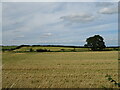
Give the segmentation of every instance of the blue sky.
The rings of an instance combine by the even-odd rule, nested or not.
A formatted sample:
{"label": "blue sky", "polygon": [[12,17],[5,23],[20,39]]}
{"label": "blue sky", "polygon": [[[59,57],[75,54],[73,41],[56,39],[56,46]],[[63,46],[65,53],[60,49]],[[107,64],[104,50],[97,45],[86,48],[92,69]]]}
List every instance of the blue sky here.
{"label": "blue sky", "polygon": [[3,40],[2,44],[5,45],[11,45],[32,44],[50,44],[71,45],[83,45],[87,42],[84,41],[89,37],[98,34],[102,36],[105,39],[106,45],[118,45],[118,3],[116,2],[9,2],[6,2],[2,3],[2,31]]}

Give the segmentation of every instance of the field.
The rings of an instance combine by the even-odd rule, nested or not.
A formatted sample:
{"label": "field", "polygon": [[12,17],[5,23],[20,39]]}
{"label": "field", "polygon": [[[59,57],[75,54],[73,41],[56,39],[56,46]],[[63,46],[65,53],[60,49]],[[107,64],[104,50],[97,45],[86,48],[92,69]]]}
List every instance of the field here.
{"label": "field", "polygon": [[[57,47],[51,46],[53,47],[49,46],[25,46],[18,48],[17,47],[19,46],[2,46],[2,51],[10,51],[11,50],[15,52],[29,52],[31,48],[34,52],[35,51],[38,49],[42,49],[45,50],[43,49],[50,50],[52,52],[75,52],[73,51],[78,52],[90,51],[92,49],[88,48],[83,47],[85,48],[82,47],[78,48],[75,47],[75,48],[69,46],[65,47]],[[108,47],[103,50],[107,51],[118,51],[119,50],[118,47]]]}
{"label": "field", "polygon": [[108,51],[94,52],[90,51],[92,52],[45,52],[37,53],[39,52],[24,53],[4,52],[3,53],[3,63],[2,80],[3,78],[2,84],[3,88],[105,88],[103,87],[110,88],[116,88],[113,83],[109,82],[105,76],[107,75],[107,74],[112,76],[113,79],[117,81],[118,79],[118,52],[116,51]]}
{"label": "field", "polygon": [[3,49],[12,49],[18,47],[16,46],[2,46]]}
{"label": "field", "polygon": [[70,52],[75,50],[76,51],[87,51],[91,49],[87,48],[77,48],[73,49],[75,48],[65,47],[51,47],[45,46],[47,47],[43,46],[45,47],[40,46],[38,47],[39,46],[33,47],[29,46],[31,47],[23,47],[19,49],[13,50],[16,51],[29,51],[31,49],[35,50],[40,49],[45,49],[55,52],[60,51],[58,52],[65,50],[63,51]]}

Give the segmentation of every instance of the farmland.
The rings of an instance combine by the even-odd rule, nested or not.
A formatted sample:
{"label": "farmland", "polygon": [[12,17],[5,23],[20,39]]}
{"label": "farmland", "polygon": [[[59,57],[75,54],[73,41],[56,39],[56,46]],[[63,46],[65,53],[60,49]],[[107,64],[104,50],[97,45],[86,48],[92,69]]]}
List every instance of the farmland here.
{"label": "farmland", "polygon": [[[3,63],[2,80],[3,78],[2,84],[3,88],[105,88],[103,87],[110,88],[117,88],[113,84],[107,80],[105,76],[108,74],[109,75],[111,75],[114,80],[118,81],[118,52],[116,51],[99,51],[101,52],[95,51],[90,51],[88,52],[39,52],[23,53],[7,52],[3,52],[2,57],[3,55]],[[59,49],[56,46],[55,50]],[[22,48],[18,50],[25,49],[27,48]]]}
{"label": "farmland", "polygon": [[[28,46],[24,45],[25,46],[22,45],[20,46],[2,46],[2,51],[7,51],[22,52],[29,52],[30,50],[31,49],[36,52],[37,49],[48,50],[52,52],[78,52],[91,51],[91,49],[86,47],[81,46],[83,47],[71,46],[32,46],[26,45]],[[103,50],[106,51],[118,51],[119,50],[118,47],[107,47]]]}
{"label": "farmland", "polygon": [[[74,51],[74,48],[66,47],[49,47],[45,46],[47,47],[23,47],[19,49],[13,50],[16,51],[28,51],[32,48],[34,51],[38,49],[45,49],[55,52],[59,52],[63,50],[66,52],[69,52]],[[90,49],[88,48],[76,48],[75,50],[79,52],[80,51],[88,51]]]}

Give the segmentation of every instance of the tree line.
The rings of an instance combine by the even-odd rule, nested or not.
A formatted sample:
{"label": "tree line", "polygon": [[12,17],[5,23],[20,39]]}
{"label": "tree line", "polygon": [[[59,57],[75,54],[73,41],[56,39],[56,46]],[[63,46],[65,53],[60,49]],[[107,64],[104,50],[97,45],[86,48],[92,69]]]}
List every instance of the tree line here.
{"label": "tree line", "polygon": [[[74,48],[73,52],[74,50],[75,52],[75,48],[89,48],[93,51],[102,51],[106,49],[104,48],[116,48],[114,49],[118,50],[118,47],[106,47],[104,40],[105,39],[101,36],[99,35],[95,35],[86,39],[86,44],[83,46],[71,46],[57,45],[21,45],[14,48],[12,48],[6,49],[2,48],[2,51],[11,51],[22,48],[23,47],[62,47]],[[40,52],[50,52],[50,50],[44,49],[38,49],[35,51]],[[30,50],[31,53],[33,51],[32,48]],[[63,51],[65,50],[60,50]]]}

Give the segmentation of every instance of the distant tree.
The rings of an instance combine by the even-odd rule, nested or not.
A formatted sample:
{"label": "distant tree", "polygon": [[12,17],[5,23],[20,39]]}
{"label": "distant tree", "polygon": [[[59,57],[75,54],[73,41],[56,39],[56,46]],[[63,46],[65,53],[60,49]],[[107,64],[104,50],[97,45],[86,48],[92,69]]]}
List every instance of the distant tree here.
{"label": "distant tree", "polygon": [[99,35],[95,35],[92,37],[90,37],[86,39],[87,44],[83,45],[86,47],[90,47],[92,49],[90,50],[97,51],[99,50],[99,51],[104,49],[106,46],[105,47],[105,42],[102,40],[104,40],[103,37],[102,37]]}
{"label": "distant tree", "polygon": [[36,49],[37,52],[50,52],[50,50],[44,49]]}
{"label": "distant tree", "polygon": [[30,50],[30,52],[33,52],[34,51],[31,47]]}

